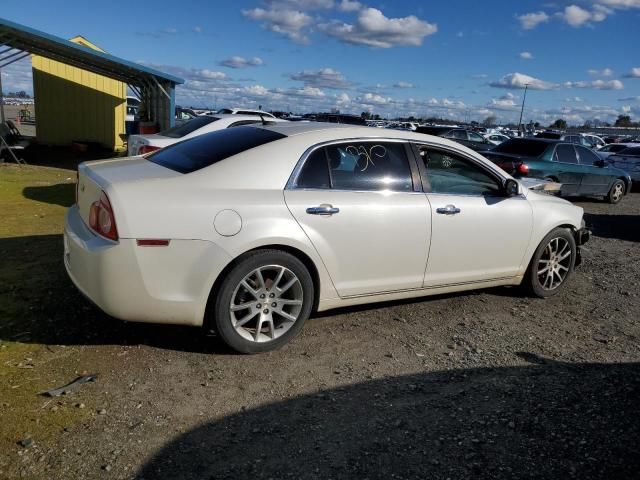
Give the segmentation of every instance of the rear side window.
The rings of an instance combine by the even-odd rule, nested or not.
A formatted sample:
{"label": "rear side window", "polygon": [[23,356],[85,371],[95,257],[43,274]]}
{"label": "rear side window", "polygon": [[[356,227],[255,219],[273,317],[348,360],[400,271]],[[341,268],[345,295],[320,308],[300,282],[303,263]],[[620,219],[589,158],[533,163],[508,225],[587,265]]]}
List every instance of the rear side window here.
{"label": "rear side window", "polygon": [[633,147],[631,148],[627,148],[621,151],[620,154],[624,155],[635,156],[639,156],[640,154],[640,147]]}
{"label": "rear side window", "polygon": [[284,138],[282,134],[260,128],[245,126],[240,126],[229,129],[225,129],[195,137],[170,146],[151,154],[147,159],[152,162],[181,173],[188,173],[202,169],[232,156],[270,142]]}
{"label": "rear side window", "polygon": [[400,143],[370,142],[351,142],[340,144],[332,145],[318,149],[308,158],[297,179],[296,188],[330,188],[338,190],[369,191],[412,191],[413,187],[411,171],[404,144]]}
{"label": "rear side window", "polygon": [[191,133],[200,128],[213,122],[218,120],[218,117],[206,116],[201,116],[194,118],[181,125],[170,128],[159,133],[160,135],[172,138],[181,138]]}

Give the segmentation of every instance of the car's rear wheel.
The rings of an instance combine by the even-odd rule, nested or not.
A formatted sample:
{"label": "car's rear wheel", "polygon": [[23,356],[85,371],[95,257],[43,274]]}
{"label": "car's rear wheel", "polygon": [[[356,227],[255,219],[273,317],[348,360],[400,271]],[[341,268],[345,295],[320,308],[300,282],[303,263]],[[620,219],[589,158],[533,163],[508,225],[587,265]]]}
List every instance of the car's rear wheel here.
{"label": "car's rear wheel", "polygon": [[244,258],[231,270],[222,284],[216,299],[215,314],[215,322],[219,336],[232,348],[243,353],[258,353],[277,349],[289,341],[299,332],[310,313],[314,302],[314,289],[311,275],[303,263],[293,255],[279,250],[261,250],[250,254]]}
{"label": "car's rear wheel", "polygon": [[616,204],[621,201],[625,193],[626,188],[624,182],[618,178],[613,184],[606,198],[607,201],[612,204]]}
{"label": "car's rear wheel", "polygon": [[556,228],[543,239],[534,254],[526,274],[525,282],[531,293],[539,297],[544,298],[552,296],[559,292],[573,272],[576,258],[577,247],[573,235],[566,228]]}

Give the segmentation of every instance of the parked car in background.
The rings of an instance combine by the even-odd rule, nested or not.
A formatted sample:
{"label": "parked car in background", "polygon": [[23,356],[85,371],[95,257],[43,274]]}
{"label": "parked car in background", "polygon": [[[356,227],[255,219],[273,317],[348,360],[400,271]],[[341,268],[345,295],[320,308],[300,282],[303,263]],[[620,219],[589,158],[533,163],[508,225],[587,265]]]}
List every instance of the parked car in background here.
{"label": "parked car in background", "polygon": [[640,145],[636,144],[632,144],[634,145],[608,157],[608,161],[612,166],[628,172],[631,178],[635,182],[640,182]]}
{"label": "parked car in background", "polygon": [[471,130],[460,128],[453,128],[449,126],[419,126],[416,130],[417,133],[421,133],[438,136],[452,140],[476,151],[485,151],[491,149],[495,145],[478,133]]}
{"label": "parked car in background", "polygon": [[266,118],[275,118],[274,114],[260,110],[251,109],[235,108],[222,108],[215,113],[218,114],[244,115],[262,116]]}
{"label": "parked car in background", "polygon": [[498,145],[504,142],[505,141],[510,139],[510,137],[506,135],[498,133],[492,133],[490,134],[486,134],[485,133],[484,138],[494,145]]}
{"label": "parked car in background", "polygon": [[[599,136],[592,134],[581,134],[581,135],[586,141],[591,148],[598,150],[605,146],[606,144],[605,140]],[[575,143],[577,142],[572,142]]]}
{"label": "parked car in background", "polygon": [[535,134],[535,138],[537,138],[554,140],[581,145],[592,149],[592,143],[588,141],[586,137],[580,134],[568,134],[551,131],[545,131]]}
{"label": "parked car in background", "polygon": [[176,107],[175,112],[175,126],[179,126],[197,117],[198,116],[194,110],[186,108]]}
{"label": "parked car in background", "polygon": [[[227,128],[253,124],[262,122],[261,118],[251,115],[243,115],[235,114],[231,115],[217,114],[214,116],[199,116],[181,124],[170,128],[157,134],[137,135],[131,135],[128,140],[128,155],[132,156],[146,154],[184,140],[215,131]],[[285,120],[270,117],[268,122],[285,122]]]}
{"label": "parked car in background", "polygon": [[127,95],[126,100],[126,115],[125,122],[132,122],[138,120],[138,115],[141,101],[138,98],[133,96]]}
{"label": "parked car in background", "polygon": [[511,139],[497,146],[490,151],[482,153],[503,169],[517,178],[523,176],[545,179],[562,184],[560,195],[565,197],[583,195],[602,197],[611,203],[618,203],[631,188],[631,177],[624,171],[611,166],[605,161],[601,159],[590,149],[584,146],[555,140],[528,138],[526,139]]}
{"label": "parked car in background", "polygon": [[606,137],[602,140],[604,140],[606,144],[616,143],[625,142],[630,138],[628,135],[611,135]]}
{"label": "parked car in background", "polygon": [[627,149],[628,148],[636,146],[640,146],[636,143],[611,143],[613,144],[608,144],[601,148],[596,153],[601,159],[606,160],[612,155],[618,153]]}
{"label": "parked car in background", "polygon": [[64,263],[69,276],[82,293],[111,316],[130,321],[213,327],[224,342],[242,353],[266,352],[285,344],[297,334],[312,311],[504,285],[525,284],[534,295],[545,298],[562,291],[580,258],[579,246],[588,239],[581,208],[558,198],[529,191],[486,159],[453,142],[410,132],[316,123],[292,122],[225,129],[192,138],[141,158],[88,162],[78,166],[78,202],[67,211],[64,230]]}

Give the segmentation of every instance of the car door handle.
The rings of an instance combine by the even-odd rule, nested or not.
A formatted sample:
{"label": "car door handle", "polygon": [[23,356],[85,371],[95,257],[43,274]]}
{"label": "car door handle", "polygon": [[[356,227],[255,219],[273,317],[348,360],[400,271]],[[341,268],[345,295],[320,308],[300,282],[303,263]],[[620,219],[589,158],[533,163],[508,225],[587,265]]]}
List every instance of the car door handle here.
{"label": "car door handle", "polygon": [[306,214],[319,215],[325,215],[329,216],[340,212],[339,208],[333,206],[329,204],[322,204],[315,207],[310,207],[306,209]]}
{"label": "car door handle", "polygon": [[452,215],[457,214],[461,212],[460,208],[455,207],[455,206],[450,204],[444,207],[437,208],[436,211],[439,214]]}

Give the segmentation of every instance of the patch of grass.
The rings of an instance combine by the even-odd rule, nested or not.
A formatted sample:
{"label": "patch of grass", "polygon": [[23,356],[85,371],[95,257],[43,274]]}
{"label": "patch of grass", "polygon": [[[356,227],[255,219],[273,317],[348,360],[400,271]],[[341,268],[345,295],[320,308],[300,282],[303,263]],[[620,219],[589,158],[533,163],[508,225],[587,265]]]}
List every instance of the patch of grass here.
{"label": "patch of grass", "polygon": [[2,208],[2,220],[0,224],[0,238],[36,235],[58,234],[62,233],[64,215],[68,207],[73,204],[75,197],[75,175],[72,171],[54,168],[4,164],[0,164],[0,208]]}

